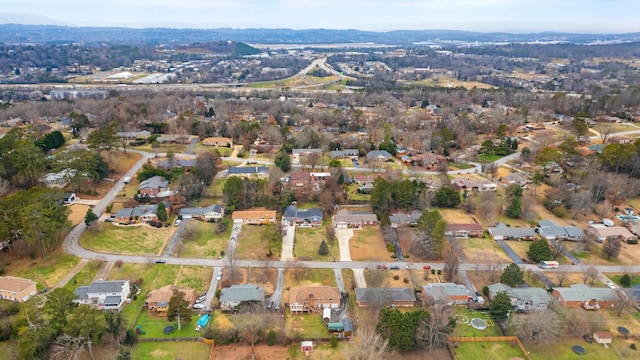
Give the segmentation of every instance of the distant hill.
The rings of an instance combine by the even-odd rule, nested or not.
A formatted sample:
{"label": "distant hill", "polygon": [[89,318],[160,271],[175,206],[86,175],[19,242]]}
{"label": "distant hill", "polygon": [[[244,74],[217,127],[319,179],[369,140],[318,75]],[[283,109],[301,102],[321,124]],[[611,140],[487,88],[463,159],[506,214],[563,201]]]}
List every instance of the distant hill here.
{"label": "distant hill", "polygon": [[436,42],[440,43],[473,42],[485,43],[514,42],[555,41],[573,43],[623,42],[640,41],[640,33],[616,34],[582,34],[549,32],[525,34],[497,33],[484,33],[464,31],[438,30],[401,30],[385,32],[378,32],[355,30],[312,29],[306,30],[278,29],[231,29],[227,28],[211,29],[192,29],[146,28],[142,29],[111,27],[76,27],[52,25],[29,25],[5,24],[0,26],[0,42],[9,44],[16,43],[55,43],[68,42],[157,45],[162,44],[178,45],[199,42],[211,42],[232,40],[236,42],[270,44],[310,44],[345,43],[374,43],[406,46],[418,42]]}
{"label": "distant hill", "polygon": [[26,14],[4,13],[0,13],[0,24],[11,24],[34,25],[71,25],[40,15]]}

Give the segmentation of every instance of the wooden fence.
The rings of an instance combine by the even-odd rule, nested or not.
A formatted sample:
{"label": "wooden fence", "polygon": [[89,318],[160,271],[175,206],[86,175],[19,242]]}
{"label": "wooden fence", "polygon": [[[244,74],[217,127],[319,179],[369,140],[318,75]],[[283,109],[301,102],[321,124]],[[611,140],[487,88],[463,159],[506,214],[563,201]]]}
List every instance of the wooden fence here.
{"label": "wooden fence", "polygon": [[450,354],[454,360],[456,360],[455,351],[453,344],[456,342],[515,342],[521,351],[523,355],[526,359],[531,360],[529,353],[525,348],[517,336],[495,336],[491,337],[448,337],[448,347]]}
{"label": "wooden fence", "polygon": [[191,341],[202,342],[202,337],[175,337],[171,338],[138,338],[138,342],[142,343],[149,342],[174,342],[187,341]]}

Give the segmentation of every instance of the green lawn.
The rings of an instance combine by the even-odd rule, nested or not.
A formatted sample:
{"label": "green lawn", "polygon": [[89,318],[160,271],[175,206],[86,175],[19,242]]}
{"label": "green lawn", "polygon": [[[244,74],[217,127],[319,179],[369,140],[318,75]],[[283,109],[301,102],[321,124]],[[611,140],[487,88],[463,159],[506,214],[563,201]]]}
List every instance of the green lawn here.
{"label": "green lawn", "polygon": [[478,156],[478,159],[482,162],[493,162],[500,159],[504,157],[504,156],[493,154],[482,154]]}
{"label": "green lawn", "polygon": [[212,223],[196,220],[191,220],[188,225],[187,231],[183,233],[183,238],[181,250],[179,256],[184,257],[215,258],[220,258],[221,251],[226,251],[232,228],[231,224],[226,232],[217,233],[218,223]]}
{"label": "green lawn", "polygon": [[12,360],[17,359],[17,357],[16,350],[17,352],[16,346],[14,341],[3,341],[1,342],[0,343],[0,354],[2,354],[3,358],[7,360]]}
{"label": "green lawn", "polygon": [[285,333],[289,336],[297,333],[304,338],[329,338],[329,333],[328,331],[322,322],[321,316],[318,314],[292,315],[285,311]]}
{"label": "green lawn", "polygon": [[339,256],[339,247],[337,239],[333,244],[327,243],[329,250],[329,254],[324,256],[319,255],[318,252],[321,242],[326,239],[326,232],[323,227],[305,228],[301,228],[297,227],[295,231],[294,256],[297,258],[310,258],[316,261],[332,261],[334,258]]}
{"label": "green lawn", "polygon": [[[635,275],[629,274],[631,281],[631,286],[633,286],[640,283],[640,275]],[[612,281],[621,286],[622,286],[620,283],[620,278],[624,275],[622,274],[619,274],[615,275],[608,275],[608,276]]]}
{"label": "green lawn", "polygon": [[125,226],[110,224],[104,224],[103,229],[99,232],[88,231],[84,232],[80,239],[81,245],[90,250],[108,253],[119,254],[158,255],[163,247],[165,242],[169,240],[174,228],[170,227],[166,227],[158,229],[144,224],[140,225]]}
{"label": "green lawn", "polygon": [[449,164],[448,162],[448,166],[452,168],[463,169],[468,169],[473,168],[473,165],[472,165],[465,163],[454,162],[450,162]]}
{"label": "green lawn", "polygon": [[141,360],[164,360],[187,359],[208,359],[211,350],[211,346],[202,342],[164,342],[160,343],[154,342],[148,343],[140,343],[136,345],[132,352],[131,357],[132,359]]}
{"label": "green lawn", "polygon": [[38,289],[50,288],[56,285],[63,278],[79,263],[80,259],[74,256],[65,253],[61,249],[48,253],[46,259],[42,260],[38,254],[32,261],[26,260],[9,264],[5,267],[6,275],[15,276],[31,279],[39,283]]}
{"label": "green lawn", "polygon": [[358,193],[358,185],[354,183],[355,184],[351,184],[346,187],[346,192],[348,199],[355,201],[369,201],[372,195],[368,194],[362,194]]}
{"label": "green lawn", "polygon": [[[517,358],[524,358],[523,354],[519,347],[511,345],[511,342],[505,341],[503,342],[459,342],[458,346],[455,350],[455,356],[457,360],[471,360],[480,359],[505,360]],[[551,357],[543,359],[556,359],[556,357]]]}
{"label": "green lawn", "polygon": [[[304,268],[303,271],[299,271],[297,276],[291,280],[293,282],[285,285],[292,287],[299,286],[307,286],[311,283],[315,284],[319,284],[323,286],[336,286],[335,275],[332,269],[316,269]],[[296,269],[288,269],[287,272],[292,272]]]}
{"label": "green lawn", "polygon": [[[594,342],[590,344],[585,342],[582,338],[560,338],[554,343],[544,345],[524,344],[525,348],[529,351],[532,359],[546,359],[563,360],[578,359],[592,360],[621,359],[611,345],[607,350],[601,345]],[[578,356],[572,349],[572,345],[579,345],[585,348],[586,354]],[[622,357],[625,358],[637,358],[637,351],[630,350],[632,356]],[[619,347],[622,342],[618,342],[614,338],[613,346]]]}
{"label": "green lawn", "polygon": [[[142,329],[146,332],[146,335],[141,333],[140,338],[162,338],[185,337],[201,337],[202,333],[195,330],[197,323],[198,315],[194,313],[190,322],[181,321],[181,330],[178,330],[178,325],[177,320],[172,321],[168,321],[166,316],[156,316],[152,311],[143,310],[140,315],[137,322],[134,326],[141,325]],[[176,328],[173,333],[166,335],[163,333],[163,329],[171,324]]]}
{"label": "green lawn", "polygon": [[220,198],[224,197],[222,192],[227,178],[221,178],[219,179],[215,179],[214,183],[210,186],[205,189],[204,196],[206,196],[214,198]]}
{"label": "green lawn", "polygon": [[[251,260],[258,260],[266,258],[267,250],[267,242],[264,238],[264,234],[267,229],[275,225],[272,224],[268,225],[243,225],[238,240],[238,244],[235,255],[236,259]],[[280,248],[276,251],[274,251],[273,259],[279,259]]]}
{"label": "green lawn", "polygon": [[74,291],[76,287],[89,285],[97,275],[103,263],[102,261],[94,260],[85,265],[63,288]]}
{"label": "green lawn", "polygon": [[[473,311],[466,310],[466,307],[456,306],[454,309],[456,313],[457,324],[451,336],[470,337],[504,336],[503,335],[499,327],[493,322],[488,314],[483,314],[483,312]],[[463,322],[469,321],[473,318],[480,318],[486,320],[489,326],[484,330],[478,330]]]}
{"label": "green lawn", "polygon": [[201,266],[182,266],[179,272],[179,278],[177,282],[178,286],[195,289],[198,294],[207,291],[209,287],[213,273],[213,268],[209,267]]}

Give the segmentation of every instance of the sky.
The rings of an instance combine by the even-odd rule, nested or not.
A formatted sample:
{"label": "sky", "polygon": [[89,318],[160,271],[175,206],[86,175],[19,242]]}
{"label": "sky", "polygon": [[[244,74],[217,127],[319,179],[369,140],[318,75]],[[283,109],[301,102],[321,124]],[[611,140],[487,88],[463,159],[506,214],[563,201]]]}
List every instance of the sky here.
{"label": "sky", "polygon": [[8,23],[7,18],[22,19],[23,14],[42,16],[66,25],[80,26],[174,27],[213,28],[230,27],[234,28],[353,29],[378,31],[436,29],[450,29],[488,32],[501,31],[518,33],[548,31],[563,31],[583,33],[615,33],[640,31],[640,0],[57,0],[2,0],[0,12],[6,14],[1,18]]}

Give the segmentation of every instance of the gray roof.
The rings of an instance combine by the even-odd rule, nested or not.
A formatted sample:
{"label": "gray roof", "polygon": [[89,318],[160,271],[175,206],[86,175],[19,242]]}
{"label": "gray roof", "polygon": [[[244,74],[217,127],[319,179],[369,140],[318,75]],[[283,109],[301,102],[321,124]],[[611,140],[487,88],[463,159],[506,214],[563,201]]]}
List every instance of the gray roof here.
{"label": "gray roof", "polygon": [[138,189],[148,188],[155,189],[165,188],[168,186],[169,182],[162,177],[157,175],[152,177],[141,182],[139,186],[138,185]]}
{"label": "gray roof", "polygon": [[161,160],[157,162],[156,166],[159,168],[167,169],[171,167],[178,167],[182,168],[189,167],[195,167],[196,165],[196,160],[194,159],[175,159],[171,160],[165,159],[166,160]]}
{"label": "gray roof", "polygon": [[584,236],[583,231],[579,228],[575,226],[561,226],[553,221],[549,220],[542,220],[539,222],[538,233],[546,239],[567,238],[580,238]]}
{"label": "gray roof", "polygon": [[385,157],[383,158],[388,159],[392,158],[392,156],[388,151],[384,150],[373,150],[375,151],[371,151],[365,155],[369,159],[371,159],[381,157]]}
{"label": "gray roof", "polygon": [[598,301],[615,301],[619,300],[615,290],[608,288],[595,288],[582,284],[575,284],[568,287],[562,287],[552,288],[559,293],[565,301],[577,301],[584,302],[594,299]]}
{"label": "gray roof", "polygon": [[120,132],[118,132],[115,134],[119,137],[130,138],[134,138],[140,136],[147,137],[151,135],[150,131],[144,130],[142,131]]}
{"label": "gray roof", "polygon": [[247,284],[245,285],[233,285],[228,288],[223,288],[220,295],[220,302],[223,303],[232,302],[239,303],[245,301],[264,301],[264,289],[254,284]]}
{"label": "gray roof", "polygon": [[106,298],[105,296],[104,304],[107,305],[118,305],[121,303],[122,299],[120,296],[107,296]]}
{"label": "gray roof", "polygon": [[553,221],[551,220],[546,219],[542,220],[538,223],[539,227],[558,227],[559,225]]}
{"label": "gray roof", "polygon": [[415,224],[422,214],[420,211],[412,211],[412,212],[408,214],[404,213],[396,213],[389,215],[389,219],[392,224]]}
{"label": "gray roof", "polygon": [[269,171],[268,167],[262,166],[257,166],[255,167],[229,167],[227,170],[227,174],[230,175],[256,174],[265,173],[269,173]]}
{"label": "gray roof", "polygon": [[521,301],[526,301],[530,302],[535,305],[538,304],[548,304],[551,299],[547,291],[541,288],[534,287],[520,288],[513,288],[507,285],[500,283],[488,285],[490,293],[495,294],[501,291],[505,291],[509,297],[514,298]]}
{"label": "gray roof", "polygon": [[211,212],[221,214],[225,213],[224,212],[225,207],[221,205],[216,204],[205,207],[191,208],[182,208],[180,211],[180,215],[191,215],[200,216]]}
{"label": "gray roof", "polygon": [[89,286],[79,286],[81,287],[77,287],[74,291],[74,293],[78,299],[86,299],[88,298],[87,293],[88,295]]}
{"label": "gray roof", "polygon": [[99,281],[91,283],[89,286],[81,286],[75,289],[74,292],[79,299],[86,299],[88,293],[121,293],[123,288],[128,281],[129,280],[118,280],[114,281]]}
{"label": "gray roof", "polygon": [[320,149],[292,149],[292,153],[302,154],[311,153],[322,153],[322,150]]}
{"label": "gray roof", "polygon": [[318,208],[312,208],[304,210],[299,210],[295,205],[289,205],[284,212],[284,217],[288,220],[292,220],[296,218],[308,220],[313,221],[322,221],[323,217],[323,213],[322,209]]}
{"label": "gray roof", "polygon": [[453,296],[469,296],[469,290],[463,285],[452,283],[431,283],[423,287],[424,292],[430,295],[435,298],[440,294],[446,295],[450,297]]}
{"label": "gray roof", "polygon": [[355,291],[357,301],[372,302],[376,302],[383,299],[385,302],[408,301],[416,302],[416,298],[411,288],[356,288]]}
{"label": "gray roof", "polygon": [[359,150],[357,149],[345,149],[341,150],[335,150],[330,152],[330,156],[333,158],[334,157],[359,156]]}

